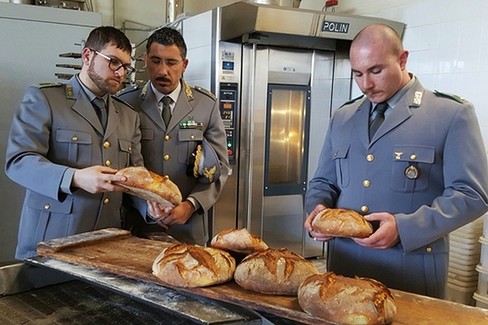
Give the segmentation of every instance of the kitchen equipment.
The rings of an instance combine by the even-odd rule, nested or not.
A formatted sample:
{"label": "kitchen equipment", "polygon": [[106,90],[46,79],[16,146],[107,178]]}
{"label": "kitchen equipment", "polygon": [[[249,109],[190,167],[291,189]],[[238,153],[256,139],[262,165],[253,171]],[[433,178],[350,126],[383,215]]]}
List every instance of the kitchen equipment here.
{"label": "kitchen equipment", "polygon": [[247,1],[232,4],[183,19],[181,28],[188,47],[189,64],[183,77],[192,84],[203,86],[217,95],[227,136],[228,153],[232,172],[215,207],[213,223],[213,234],[228,228],[245,228],[264,239],[269,246],[277,248],[285,247],[306,257],[324,256],[323,244],[312,240],[305,231],[303,225],[305,219],[304,198],[308,182],[313,176],[332,111],[351,98],[352,81],[348,56],[349,43],[359,30],[371,23],[387,23],[401,35],[404,27],[402,23],[371,17],[348,16],[281,6],[275,6]]}

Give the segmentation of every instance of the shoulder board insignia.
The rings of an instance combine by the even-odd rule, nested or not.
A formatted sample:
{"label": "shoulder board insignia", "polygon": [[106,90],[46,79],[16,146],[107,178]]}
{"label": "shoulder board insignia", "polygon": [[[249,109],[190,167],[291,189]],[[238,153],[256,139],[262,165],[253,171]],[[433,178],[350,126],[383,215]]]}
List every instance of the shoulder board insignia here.
{"label": "shoulder board insignia", "polygon": [[66,84],[65,89],[65,94],[67,98],[69,98],[73,97],[74,93],[73,92],[73,86],[70,84]]}
{"label": "shoulder board insignia", "polygon": [[466,102],[466,100],[458,95],[445,93],[435,90],[434,93],[437,97],[438,96],[446,98],[449,98],[457,102],[462,104],[462,103]]}
{"label": "shoulder board insignia", "polygon": [[360,99],[364,97],[364,95],[361,95],[357,97],[346,102],[339,107],[340,108],[346,105],[351,104]]}
{"label": "shoulder board insignia", "polygon": [[131,108],[133,108],[133,106],[128,103],[115,95],[112,95],[111,98],[117,101],[122,103],[127,106]]}
{"label": "shoulder board insignia", "polygon": [[206,95],[212,99],[216,101],[217,99],[215,95],[209,91],[204,88],[203,88],[199,86],[195,86],[195,89],[200,92]]}
{"label": "shoulder board insignia", "polygon": [[44,83],[39,83],[38,87],[41,88],[55,87],[59,87],[63,85],[63,83],[59,82],[54,82],[52,83],[46,82]]}
{"label": "shoulder board insignia", "polygon": [[136,84],[131,84],[120,90],[116,93],[116,97],[117,96],[134,91],[138,89],[140,87]]}

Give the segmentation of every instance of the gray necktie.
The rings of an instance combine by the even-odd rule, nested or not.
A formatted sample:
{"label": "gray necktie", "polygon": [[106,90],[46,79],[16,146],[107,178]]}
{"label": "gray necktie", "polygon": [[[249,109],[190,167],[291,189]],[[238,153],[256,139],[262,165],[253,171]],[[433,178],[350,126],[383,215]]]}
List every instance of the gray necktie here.
{"label": "gray necktie", "polygon": [[106,105],[105,101],[101,98],[99,97],[95,97],[92,102],[94,106],[98,117],[104,129],[105,129],[107,122],[107,112]]}
{"label": "gray necktie", "polygon": [[385,118],[384,115],[385,112],[388,108],[388,103],[386,102],[382,102],[377,104],[375,108],[376,114],[375,118],[372,121],[369,128],[369,135],[370,141],[380,126],[383,122]]}
{"label": "gray necktie", "polygon": [[163,121],[167,127],[171,118],[171,111],[170,104],[172,100],[169,96],[164,96],[162,99],[163,104],[162,115]]}

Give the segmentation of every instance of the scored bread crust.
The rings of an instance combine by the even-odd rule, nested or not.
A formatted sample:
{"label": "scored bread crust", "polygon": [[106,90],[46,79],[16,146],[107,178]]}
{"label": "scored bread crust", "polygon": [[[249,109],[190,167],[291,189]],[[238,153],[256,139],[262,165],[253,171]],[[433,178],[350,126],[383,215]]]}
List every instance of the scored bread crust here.
{"label": "scored bread crust", "polygon": [[328,236],[339,237],[352,237],[365,238],[369,236],[373,233],[373,226],[367,221],[366,221],[362,215],[353,210],[345,209],[341,209],[325,209],[319,212],[313,220],[312,225],[313,230]]}
{"label": "scored bread crust", "polygon": [[245,257],[237,267],[234,275],[234,279],[238,285],[248,290],[268,294],[296,295],[299,285],[307,278],[312,275],[319,273],[315,265],[310,261],[305,259],[301,256],[292,252],[285,248],[279,249],[273,249],[271,248],[264,251],[254,253]]}
{"label": "scored bread crust", "polygon": [[378,281],[368,278],[353,278],[337,275],[332,272],[322,274],[314,275],[306,279],[300,286],[298,290],[298,302],[304,311],[316,317],[319,317],[331,322],[343,324],[388,324],[392,322],[396,314],[397,310],[394,298],[389,289]]}
{"label": "scored bread crust", "polygon": [[178,186],[167,177],[162,176],[149,170],[141,166],[136,167],[129,167],[118,170],[116,175],[124,176],[128,179],[124,182],[112,182],[115,184],[123,187],[129,190],[128,193],[147,200],[157,202],[162,205],[174,207],[180,204],[182,200],[182,196]]}
{"label": "scored bread crust", "polygon": [[241,229],[230,229],[224,230],[220,232],[212,238],[211,243],[211,247],[219,248],[224,250],[247,254],[268,249],[268,245],[259,237],[251,234],[249,232],[245,227]]}
{"label": "scored bread crust", "polygon": [[203,287],[223,283],[232,280],[236,265],[234,258],[228,253],[219,249],[188,244],[177,244],[163,250],[154,261],[152,268],[153,274],[163,282],[169,285],[179,287]]}

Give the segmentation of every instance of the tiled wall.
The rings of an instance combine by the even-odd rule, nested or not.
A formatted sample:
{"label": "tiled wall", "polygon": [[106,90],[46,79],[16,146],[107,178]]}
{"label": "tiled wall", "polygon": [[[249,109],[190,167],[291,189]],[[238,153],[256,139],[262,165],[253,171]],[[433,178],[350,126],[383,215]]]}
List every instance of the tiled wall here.
{"label": "tiled wall", "polygon": [[[404,37],[404,46],[410,53],[407,69],[417,75],[424,86],[428,88],[450,93],[455,93],[469,100],[475,105],[484,138],[486,148],[488,148],[488,21],[486,15],[488,11],[488,1],[478,0],[457,1],[453,0],[392,0],[339,0],[339,6],[335,8],[336,13],[354,14],[379,17],[404,22],[406,26]],[[307,1],[303,0],[301,7],[318,10],[322,9],[323,1],[311,0]]]}

